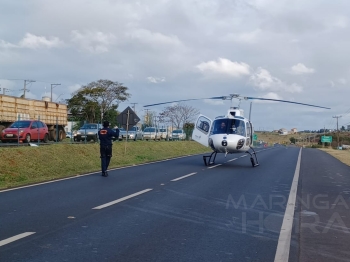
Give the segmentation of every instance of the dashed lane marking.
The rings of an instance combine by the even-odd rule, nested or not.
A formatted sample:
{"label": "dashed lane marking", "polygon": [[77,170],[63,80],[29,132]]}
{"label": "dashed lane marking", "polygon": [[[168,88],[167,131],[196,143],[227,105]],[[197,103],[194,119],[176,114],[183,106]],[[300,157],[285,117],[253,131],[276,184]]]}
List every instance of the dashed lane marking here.
{"label": "dashed lane marking", "polygon": [[12,237],[5,239],[1,241],[0,242],[0,246],[3,246],[10,243],[18,240],[31,235],[37,233],[35,232],[24,232],[26,233],[22,233]]}
{"label": "dashed lane marking", "polygon": [[174,182],[185,178],[196,174],[198,173],[196,172],[192,173],[191,173],[187,175],[180,177],[172,180],[170,180]]}
{"label": "dashed lane marking", "polygon": [[140,191],[136,193],[121,198],[107,203],[93,208],[91,209],[102,209],[110,206],[121,202],[126,200],[137,196],[143,194],[152,190],[154,189],[146,189],[141,191]]}
{"label": "dashed lane marking", "polygon": [[219,164],[215,165],[207,168],[209,169],[217,167],[217,166],[221,166],[223,164]]}

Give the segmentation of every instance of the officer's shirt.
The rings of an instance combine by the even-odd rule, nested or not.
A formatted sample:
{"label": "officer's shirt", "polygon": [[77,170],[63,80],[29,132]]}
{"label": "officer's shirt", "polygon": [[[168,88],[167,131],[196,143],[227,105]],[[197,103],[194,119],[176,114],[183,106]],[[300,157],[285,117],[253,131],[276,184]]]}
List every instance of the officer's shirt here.
{"label": "officer's shirt", "polygon": [[101,128],[103,129],[99,130],[98,134],[100,142],[100,145],[112,145],[112,143],[113,137],[117,139],[118,139],[119,135],[119,129],[115,129],[117,130],[115,131],[109,128]]}

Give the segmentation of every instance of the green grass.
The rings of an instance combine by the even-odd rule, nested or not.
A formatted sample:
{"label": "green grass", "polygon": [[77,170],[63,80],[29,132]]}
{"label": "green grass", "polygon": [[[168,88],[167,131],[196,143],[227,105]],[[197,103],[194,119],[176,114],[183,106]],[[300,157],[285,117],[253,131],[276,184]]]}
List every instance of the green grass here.
{"label": "green grass", "polygon": [[[91,172],[100,171],[99,145],[94,143],[86,144],[65,144],[61,143],[47,146],[32,147],[28,146],[14,147],[6,147],[0,148],[0,189],[4,189],[63,178]],[[212,151],[194,141],[153,142],[155,141],[132,141],[127,143],[123,142],[115,142],[113,146],[113,155],[109,168],[113,168],[118,167],[150,162],[165,159],[186,155],[198,154]]]}

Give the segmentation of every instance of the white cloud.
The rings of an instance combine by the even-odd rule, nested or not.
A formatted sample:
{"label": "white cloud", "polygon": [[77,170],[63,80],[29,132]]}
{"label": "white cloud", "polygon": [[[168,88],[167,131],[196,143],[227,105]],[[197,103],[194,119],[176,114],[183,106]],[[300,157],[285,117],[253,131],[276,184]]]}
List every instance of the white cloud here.
{"label": "white cloud", "polygon": [[38,36],[35,35],[30,33],[26,33],[22,40],[20,40],[18,44],[14,44],[7,42],[3,40],[0,40],[0,48],[26,48],[30,49],[49,48],[55,48],[60,47],[64,45],[64,42],[60,40],[60,39],[56,37],[52,37]]}
{"label": "white cloud", "polygon": [[167,35],[157,32],[152,32],[148,30],[140,28],[141,29],[135,29],[130,32],[126,33],[126,37],[130,38],[135,41],[136,40],[142,43],[152,45],[181,46],[182,44],[178,37],[175,35]]}
{"label": "white cloud", "polygon": [[77,30],[73,30],[71,33],[71,41],[77,45],[79,49],[92,53],[102,53],[109,52],[110,50],[110,46],[114,44],[115,43],[117,38],[114,34],[110,33],[105,33],[98,31],[88,31],[80,32]]}
{"label": "white cloud", "polygon": [[337,82],[343,85],[346,85],[347,84],[347,80],[343,78],[339,78]]}
{"label": "white cloud", "polygon": [[220,100],[208,99],[204,99],[204,102],[211,105],[222,105],[226,104],[224,102],[224,100]]}
{"label": "white cloud", "polygon": [[292,74],[311,74],[315,72],[315,69],[306,67],[304,64],[300,63],[297,64],[291,67],[291,70]]}
{"label": "white cloud", "polygon": [[285,91],[291,93],[299,93],[303,91],[302,87],[295,83],[291,84],[288,84],[275,77],[272,76],[269,71],[260,67],[259,67],[254,74],[251,75],[250,80],[250,81],[254,86],[263,91]]}
{"label": "white cloud", "polygon": [[155,83],[155,84],[167,81],[165,79],[165,77],[155,77],[149,76],[151,77],[147,77],[147,80],[151,83]]}
{"label": "white cloud", "polygon": [[73,93],[81,88],[81,85],[79,84],[76,84],[68,86],[68,91],[71,93]]}
{"label": "white cloud", "polygon": [[228,59],[222,58],[220,58],[216,61],[214,61],[204,62],[196,66],[203,74],[215,74],[224,75],[236,78],[238,78],[245,75],[249,75],[250,73],[250,67],[249,65],[245,63],[233,62]]}
{"label": "white cloud", "polygon": [[5,40],[0,40],[0,48],[16,48],[17,46],[8,42],[4,41]]}
{"label": "white cloud", "polygon": [[32,49],[45,48],[52,48],[59,47],[63,45],[63,43],[59,38],[55,37],[51,37],[47,38],[44,36],[37,36],[33,34],[29,33],[27,33],[23,39],[19,42],[19,47]]}
{"label": "white cloud", "polygon": [[223,38],[223,40],[249,44],[253,44],[258,42],[259,38],[261,35],[261,29],[256,29],[256,30],[248,32],[239,33],[235,34],[234,33],[230,33]]}

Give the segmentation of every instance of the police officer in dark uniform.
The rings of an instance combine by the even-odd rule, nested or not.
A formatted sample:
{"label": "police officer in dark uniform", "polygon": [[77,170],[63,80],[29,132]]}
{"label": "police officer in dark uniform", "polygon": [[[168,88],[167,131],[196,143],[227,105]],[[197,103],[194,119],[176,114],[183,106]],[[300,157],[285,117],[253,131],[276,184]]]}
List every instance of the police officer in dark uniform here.
{"label": "police officer in dark uniform", "polygon": [[103,127],[98,133],[99,138],[100,142],[100,154],[101,160],[102,176],[107,177],[108,175],[107,171],[112,155],[112,142],[113,138],[118,139],[119,135],[119,131],[118,127],[115,131],[109,128],[109,124],[110,125],[108,121],[104,121],[103,123]]}

